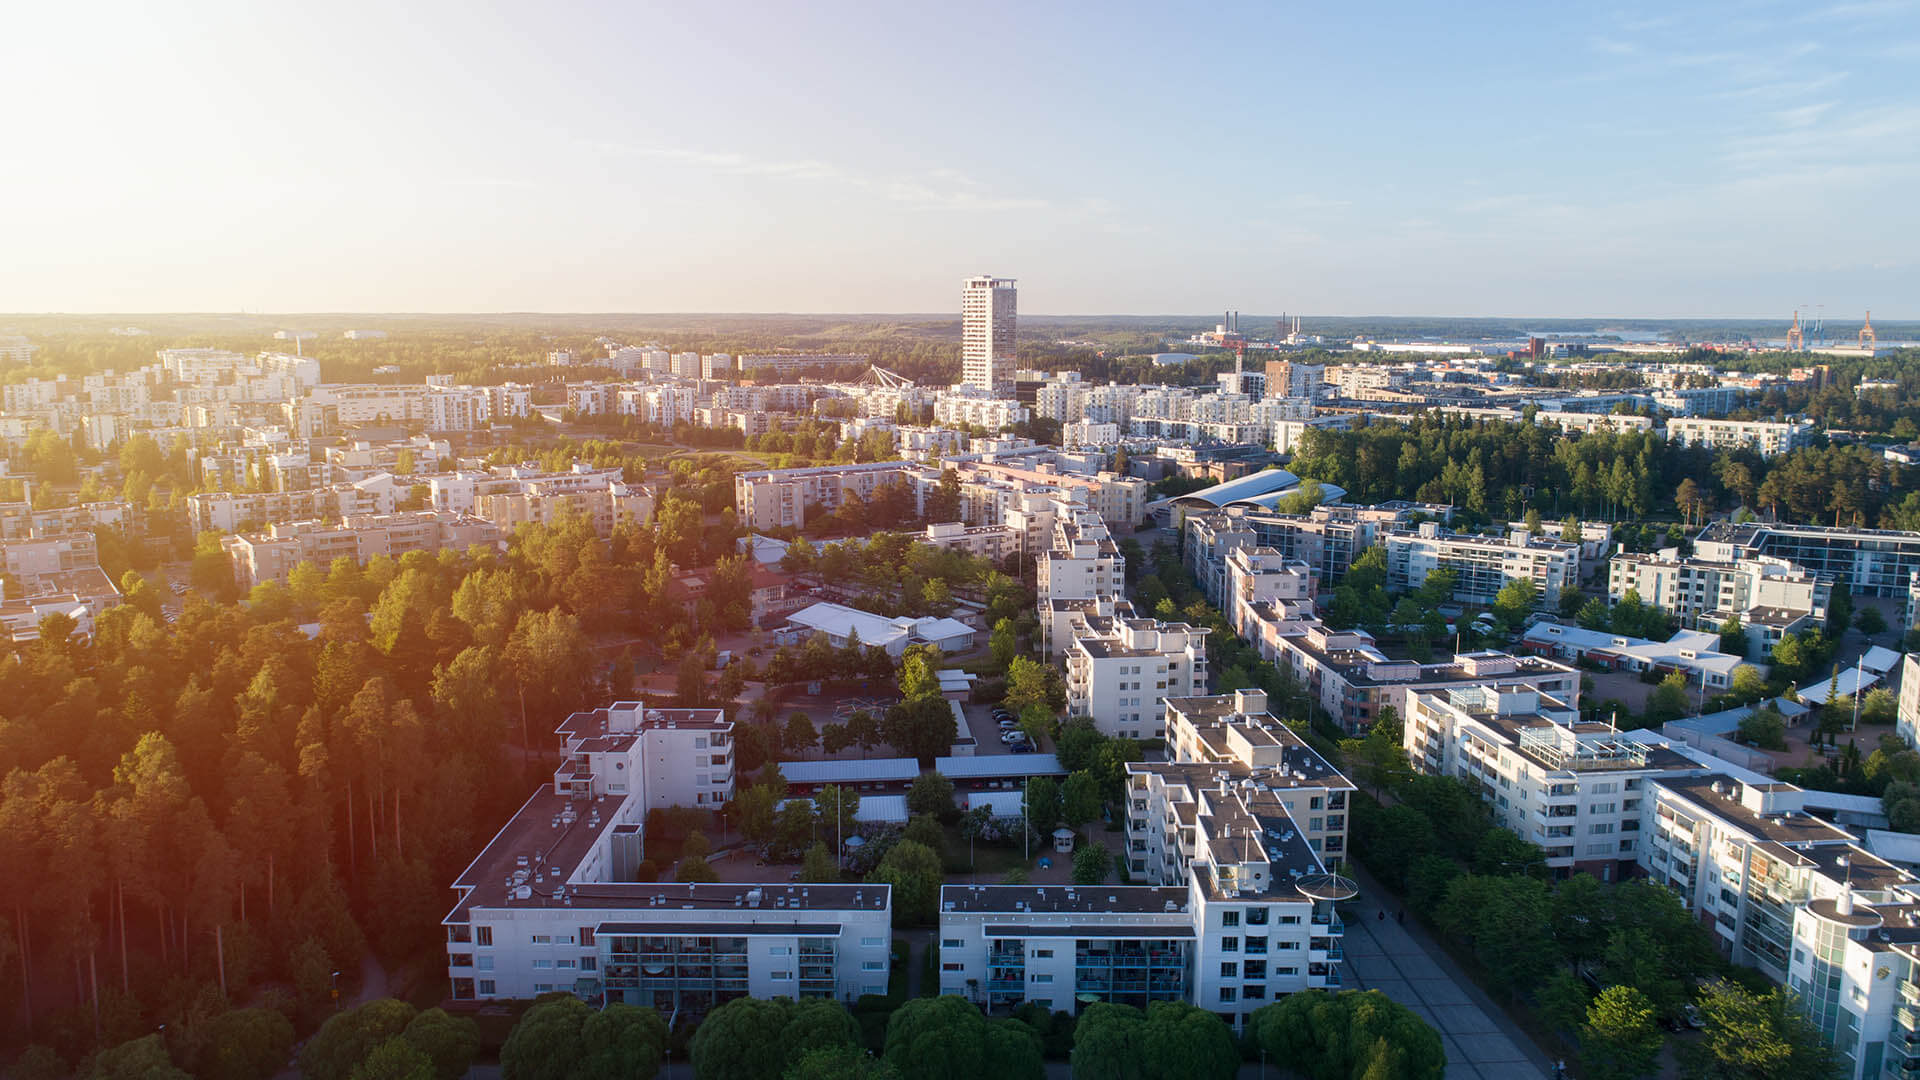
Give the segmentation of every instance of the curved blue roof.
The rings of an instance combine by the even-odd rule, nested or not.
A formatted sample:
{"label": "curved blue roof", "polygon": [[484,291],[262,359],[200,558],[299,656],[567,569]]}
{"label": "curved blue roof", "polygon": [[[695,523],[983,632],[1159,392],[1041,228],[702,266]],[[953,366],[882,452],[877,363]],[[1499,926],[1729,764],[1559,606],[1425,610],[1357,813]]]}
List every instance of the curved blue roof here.
{"label": "curved blue roof", "polygon": [[1218,508],[1235,501],[1249,499],[1284,491],[1298,485],[1299,477],[1284,469],[1270,469],[1248,475],[1179,497],[1174,502],[1186,504],[1200,502]]}

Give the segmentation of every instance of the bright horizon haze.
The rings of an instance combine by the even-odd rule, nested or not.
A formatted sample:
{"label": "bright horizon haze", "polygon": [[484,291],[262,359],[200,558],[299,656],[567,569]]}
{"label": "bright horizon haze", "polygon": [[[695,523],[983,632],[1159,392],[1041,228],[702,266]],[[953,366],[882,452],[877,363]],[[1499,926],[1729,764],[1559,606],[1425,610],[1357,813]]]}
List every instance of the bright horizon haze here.
{"label": "bright horizon haze", "polygon": [[1829,324],[1920,316],[1920,222],[1911,194],[1920,184],[1920,0],[1574,7],[1486,3],[1457,7],[1391,2],[1360,11],[1242,5],[1199,14],[1148,4],[1048,6],[529,4],[287,7],[211,1],[182,14],[149,4],[35,5],[16,13],[0,47],[0,93],[10,100],[0,310],[80,312],[958,312],[961,279],[976,272],[1019,278],[1022,311],[1066,315],[1220,310],[1616,317],[1755,317],[1821,304]]}

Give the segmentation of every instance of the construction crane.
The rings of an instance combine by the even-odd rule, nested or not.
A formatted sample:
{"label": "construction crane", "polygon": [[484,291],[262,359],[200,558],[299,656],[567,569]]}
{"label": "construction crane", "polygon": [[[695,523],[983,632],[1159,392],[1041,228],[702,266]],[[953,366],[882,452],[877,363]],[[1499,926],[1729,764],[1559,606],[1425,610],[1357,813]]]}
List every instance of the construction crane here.
{"label": "construction crane", "polygon": [[1871,351],[1877,348],[1877,336],[1871,325],[1871,312],[1867,310],[1864,324],[1858,334],[1859,345]]}
{"label": "construction crane", "polygon": [[1786,351],[1795,352],[1804,351],[1805,345],[1805,340],[1798,309],[1793,313],[1793,322],[1787,334]]}

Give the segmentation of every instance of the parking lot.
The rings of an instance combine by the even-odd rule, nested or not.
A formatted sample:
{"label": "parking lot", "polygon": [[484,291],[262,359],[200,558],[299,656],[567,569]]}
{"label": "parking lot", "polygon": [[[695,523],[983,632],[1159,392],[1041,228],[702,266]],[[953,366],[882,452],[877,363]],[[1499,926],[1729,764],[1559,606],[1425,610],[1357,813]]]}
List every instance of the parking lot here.
{"label": "parking lot", "polygon": [[1008,746],[1002,743],[1000,738],[1003,730],[991,715],[993,704],[969,704],[962,707],[976,744],[975,756],[981,756],[1010,753]]}

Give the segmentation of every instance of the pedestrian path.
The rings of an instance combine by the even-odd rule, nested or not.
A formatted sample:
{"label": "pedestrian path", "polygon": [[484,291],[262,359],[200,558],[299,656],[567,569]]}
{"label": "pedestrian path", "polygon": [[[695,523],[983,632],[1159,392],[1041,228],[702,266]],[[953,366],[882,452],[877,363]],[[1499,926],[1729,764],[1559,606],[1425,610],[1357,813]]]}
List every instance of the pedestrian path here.
{"label": "pedestrian path", "polygon": [[1384,920],[1377,898],[1391,896],[1351,864],[1344,872],[1356,876],[1362,887],[1356,915],[1347,922],[1344,944],[1349,985],[1361,990],[1379,990],[1424,1018],[1440,1032],[1448,1063],[1446,1080],[1547,1080],[1548,1066],[1528,1039],[1428,935],[1415,924],[1399,922],[1392,907]]}

